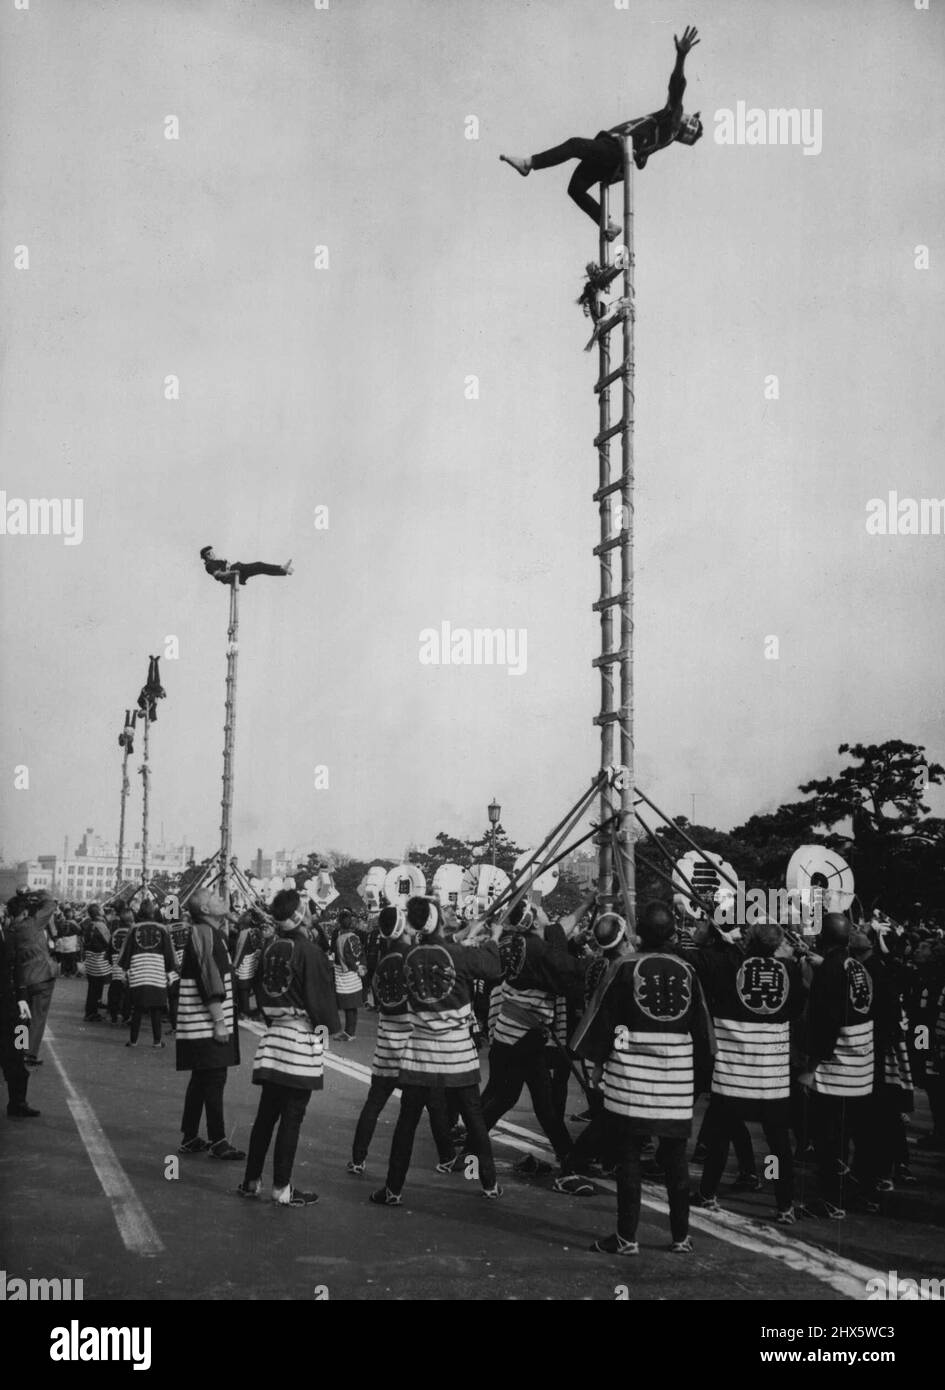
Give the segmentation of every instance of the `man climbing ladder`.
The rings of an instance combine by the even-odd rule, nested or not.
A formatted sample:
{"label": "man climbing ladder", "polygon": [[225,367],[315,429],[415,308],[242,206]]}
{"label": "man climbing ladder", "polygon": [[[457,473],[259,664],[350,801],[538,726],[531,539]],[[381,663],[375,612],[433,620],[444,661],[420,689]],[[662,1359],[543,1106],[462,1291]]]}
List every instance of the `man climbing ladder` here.
{"label": "man climbing ladder", "polygon": [[[600,223],[601,207],[588,191],[596,182],[608,184],[623,181],[621,135],[631,135],[636,167],[642,171],[651,155],[675,142],[693,146],[701,137],[703,129],[699,114],[685,115],[681,102],[686,85],[683,69],[686,56],[699,41],[695,27],[688,26],[681,39],[674,36],[676,60],[669,82],[667,104],[660,110],[599,132],[593,139],[573,137],[553,148],[529,157],[501,155],[500,159],[513,167],[524,177],[532,171],[553,167],[574,159],[579,161],[568,187],[569,196],[596,224]],[[607,229],[608,240],[614,240],[623,229],[611,220]]]}

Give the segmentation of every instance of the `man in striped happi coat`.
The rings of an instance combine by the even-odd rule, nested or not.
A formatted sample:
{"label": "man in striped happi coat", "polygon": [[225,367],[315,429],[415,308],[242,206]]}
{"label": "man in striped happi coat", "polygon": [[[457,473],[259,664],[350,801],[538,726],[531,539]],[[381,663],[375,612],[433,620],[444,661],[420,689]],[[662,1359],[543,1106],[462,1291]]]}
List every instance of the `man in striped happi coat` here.
{"label": "man in striped happi coat", "polygon": [[[189,899],[188,910],[192,919],[180,967],[181,978],[176,1037],[176,1070],[190,1072],[181,1125],[182,1141],[177,1152],[190,1155],[206,1152],[218,1160],[243,1160],[247,1155],[228,1142],[224,1122],[223,1099],[227,1070],[240,1062],[239,1035],[235,1020],[234,982],[226,940],[226,905],[207,889],[200,889]],[[204,1140],[198,1133],[205,1109],[208,1139]]]}
{"label": "man in striped happi coat", "polygon": [[493,1199],[500,1196],[491,1144],[483,1117],[479,1088],[479,1062],[472,1034],[471,986],[476,979],[497,982],[502,970],[498,947],[494,940],[479,946],[458,945],[443,938],[439,905],[429,898],[410,898],[406,911],[408,925],[418,932],[418,940],[405,957],[404,970],[411,1030],[402,1054],[399,1080],[402,1091],[401,1109],[392,1142],[386,1186],[372,1193],[369,1200],[376,1205],[398,1206],[409,1167],[415,1132],[431,1088],[450,1090],[456,1098],[467,1130],[467,1146],[475,1156],[483,1194]]}
{"label": "man in striped happi coat", "polygon": [[831,913],[824,917],[819,946],[824,960],[813,973],[808,1012],[807,1069],[798,1081],[810,1094],[810,1122],[823,1201],[821,1213],[831,1219],[843,1219],[847,1148],[850,1132],[862,1125],[863,1102],[868,1102],[874,1087],[874,1039],[875,993],[872,979],[864,965],[849,954],[850,922],[844,915]]}
{"label": "man in striped happi coat", "polygon": [[[401,1063],[412,1028],[408,1005],[404,961],[415,940],[415,933],[407,926],[405,912],[393,906],[387,906],[380,911],[377,921],[379,936],[378,960],[373,973],[374,992],[377,1009],[377,1033],[369,1092],[358,1120],[347,1170],[354,1175],[362,1174],[378,1118],[394,1091],[399,1088]],[[451,1173],[454,1155],[444,1089],[427,1088],[427,1104],[431,1127],[438,1154],[437,1172]]]}
{"label": "man in striped happi coat", "polygon": [[252,1017],[250,1001],[253,988],[253,982],[262,950],[262,933],[255,909],[248,909],[241,918],[232,957],[236,984],[239,1018]]}
{"label": "man in striped happi coat", "polygon": [[84,1019],[88,1022],[101,1022],[100,1009],[103,993],[111,977],[111,932],[103,917],[101,905],[93,902],[89,907],[82,934],[85,948],[84,958],[87,987]]}
{"label": "man in striped happi coat", "polygon": [[641,1155],[647,1136],[660,1136],[669,1206],[673,1253],[691,1253],[692,1245],[688,1235],[689,1185],[686,1145],[691,1129],[696,1071],[707,1068],[711,1053],[709,1021],[699,982],[691,965],[670,952],[677,936],[672,911],[661,903],[650,903],[640,919],[640,951],[627,956],[605,980],[575,1035],[573,1049],[592,1064],[592,1081],[601,1085],[617,1162],[617,1233],[596,1241],[590,1249],[604,1253],[631,1256],[640,1253],[636,1237],[640,1213],[642,1184]]}
{"label": "man in striped happi coat", "polygon": [[852,1169],[859,1185],[855,1203],[871,1215],[880,1211],[880,1194],[894,1190],[893,1171],[899,1169],[901,1182],[909,1182],[909,1153],[902,1113],[912,1110],[914,1105],[913,1086],[900,993],[902,977],[899,962],[893,957],[877,953],[870,935],[863,931],[853,931],[849,951],[866,969],[872,979],[875,999],[874,1036],[874,1082],[872,1096],[858,1107],[863,1112],[854,1134],[855,1154]]}
{"label": "man in striped happi coat", "polygon": [[760,1120],[770,1153],[777,1161],[777,1176],[774,1183],[777,1223],[784,1225],[794,1224],[794,1176],[790,1134],[791,1104],[790,1045],[791,1022],[800,1016],[807,999],[809,977],[783,944],[783,932],[777,924],[755,924],[748,929],[744,958],[737,952],[698,951],[694,959],[713,1021],[716,1045],[711,1094],[717,1109],[716,1123],[706,1134],[707,1151],[700,1188],[700,1207],[713,1212],[720,1211],[717,1195],[729,1150],[733,1123],[753,1119]]}
{"label": "man in striped happi coat", "polygon": [[167,1003],[167,987],[177,977],[176,962],[169,935],[163,924],[156,921],[153,907],[145,902],[139,912],[139,920],[126,937],[118,963],[119,969],[126,975],[132,1010],[128,1048],[137,1046],[143,1014],[147,1012],[150,1018],[154,1048],[163,1048],[162,1031],[162,1015]]}
{"label": "man in striped happi coat", "polygon": [[[594,1190],[584,1179],[564,1171],[572,1143],[561,1113],[554,1104],[547,1048],[555,1023],[557,997],[567,995],[582,996],[584,969],[567,952],[564,934],[559,929],[558,948],[542,938],[535,908],[523,899],[510,910],[500,951],[504,972],[501,1001],[493,1029],[489,1056],[490,1076],[483,1103],[483,1118],[490,1131],[518,1101],[523,1088],[527,1087],[538,1122],[551,1143],[561,1169],[556,1190],[586,1195]],[[524,1174],[536,1175],[548,1168],[530,1154],[516,1166]]]}
{"label": "man in striped happi coat", "polygon": [[134,925],[134,915],[130,908],[124,908],[120,914],[118,924],[113,930],[111,940],[111,955],[112,961],[111,974],[107,994],[107,1007],[111,1024],[116,1025],[120,1022],[129,1023],[131,1015],[131,1004],[126,975],[120,963],[123,948],[128,936]]}
{"label": "man in striped happi coat", "polygon": [[265,1161],[277,1126],[274,1152],[272,1201],[283,1207],[302,1208],[318,1201],[317,1194],[292,1187],[291,1176],[302,1122],[312,1091],[323,1088],[325,1039],[338,1028],[332,971],[324,954],[309,938],[310,913],[302,907],[299,892],[286,888],[275,895],[271,909],[277,933],[262,950],[253,984],[267,1027],[255,1054],[252,1080],[261,1090],[257,1114],[251,1134],[244,1180],[236,1191],[245,1198],[258,1197]]}
{"label": "man in striped happi coat", "polygon": [[339,1011],[344,1013],[344,1026],[335,1035],[338,1041],[352,1041],[356,1034],[358,1011],[363,1001],[362,980],[364,969],[362,963],[363,949],[361,939],[354,927],[353,914],[347,909],[340,909],[337,928],[331,939],[331,953],[334,965],[336,1003]]}

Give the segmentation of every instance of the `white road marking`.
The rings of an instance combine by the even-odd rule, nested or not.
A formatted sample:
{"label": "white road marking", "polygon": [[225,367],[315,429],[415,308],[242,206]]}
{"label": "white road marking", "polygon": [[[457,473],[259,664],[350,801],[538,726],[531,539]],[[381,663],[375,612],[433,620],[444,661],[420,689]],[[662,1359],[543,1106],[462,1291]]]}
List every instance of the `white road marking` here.
{"label": "white road marking", "polygon": [[[736,1247],[779,1261],[798,1273],[808,1275],[850,1299],[866,1300],[866,1283],[871,1279],[884,1276],[881,1272],[798,1238],[784,1235],[778,1228],[732,1212],[722,1212],[712,1217],[704,1216],[695,1209],[690,1212],[690,1224],[697,1230]],[[503,1119],[492,1133],[493,1141],[541,1157],[552,1148],[546,1138],[528,1129]],[[326,1066],[366,1084],[370,1083],[370,1068],[350,1058],[340,1059],[331,1053],[325,1053]],[[655,1195],[658,1188],[645,1183],[642,1204],[655,1212],[668,1214],[668,1203]],[[595,1184],[615,1194],[617,1185],[609,1180],[594,1179]]]}
{"label": "white road marking", "polygon": [[89,1158],[111,1207],[123,1243],[132,1253],[144,1256],[158,1256],[166,1249],[133,1187],[90,1104],[73,1085],[59,1057],[53,1041],[52,1031],[47,1025],[45,1042],[64,1085],[68,1105]]}

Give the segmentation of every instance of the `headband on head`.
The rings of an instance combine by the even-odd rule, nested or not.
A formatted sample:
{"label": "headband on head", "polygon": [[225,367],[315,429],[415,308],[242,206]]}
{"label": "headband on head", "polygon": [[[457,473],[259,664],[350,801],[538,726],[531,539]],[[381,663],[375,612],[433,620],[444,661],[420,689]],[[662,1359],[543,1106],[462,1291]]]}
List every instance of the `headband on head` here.
{"label": "headband on head", "polygon": [[[627,924],[625,919],[616,912],[608,911],[598,916],[593,929],[595,938],[599,946],[605,951],[613,948],[627,937]],[[602,940],[600,928],[602,923],[606,922],[611,919],[619,925],[617,929],[610,940]]]}

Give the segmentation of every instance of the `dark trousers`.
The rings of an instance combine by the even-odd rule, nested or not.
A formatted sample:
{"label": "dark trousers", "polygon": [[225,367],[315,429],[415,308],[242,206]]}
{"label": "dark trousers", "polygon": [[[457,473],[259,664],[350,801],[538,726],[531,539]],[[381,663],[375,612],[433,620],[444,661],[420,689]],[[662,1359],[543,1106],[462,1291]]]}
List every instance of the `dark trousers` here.
{"label": "dark trousers", "polygon": [[107,996],[107,1007],[110,1019],[116,1023],[120,1016],[124,1021],[128,1021],[130,1017],[130,997],[127,984],[121,980],[114,979],[109,982]]}
{"label": "dark trousers", "polygon": [[[771,1119],[769,1107],[763,1103],[759,1107],[759,1116],[769,1153],[777,1160],[777,1177],[774,1182],[777,1209],[782,1212],[792,1205],[794,1194],[794,1164],[788,1123]],[[742,1119],[726,1114],[725,1108],[719,1108],[714,1122],[705,1140],[707,1150],[700,1187],[700,1195],[707,1198],[716,1197],[728,1157],[729,1147],[740,1129],[747,1129]],[[750,1170],[743,1169],[739,1158],[739,1172],[754,1171],[754,1162]],[[781,1104],[782,1113],[785,1107]]]}
{"label": "dark trousers", "polygon": [[270,1082],[263,1082],[257,1113],[251,1133],[244,1180],[245,1184],[260,1181],[274,1131],[278,1123],[273,1162],[273,1182],[275,1189],[289,1186],[301,1128],[311,1091]]}
{"label": "dark trousers", "polygon": [[171,1029],[176,1031],[179,1005],[180,983],[179,979],[168,987],[168,1008],[169,1020]]}
{"label": "dark trousers", "polygon": [[[635,1241],[640,1216],[642,1183],[642,1152],[647,1138],[635,1133],[628,1118],[607,1112],[616,1164],[617,1199],[618,1212],[617,1231],[624,1240]],[[686,1154],[687,1137],[663,1137],[659,1140],[669,1207],[672,1241],[684,1240],[688,1233],[689,1191],[689,1174]]]}
{"label": "dark trousers", "polygon": [[603,182],[610,183],[622,177],[620,140],[602,133],[593,139],[573,137],[559,145],[531,157],[532,168],[538,170],[556,166],[574,159],[579,161],[568,187],[568,196],[599,226],[601,214],[600,204],[587,192],[592,185]]}
{"label": "dark trousers", "polygon": [[604,1109],[602,1097],[599,1092],[591,1092],[588,1105],[592,1118],[582,1129],[572,1147],[565,1165],[566,1172],[580,1174],[585,1173],[589,1164],[594,1161],[599,1162],[604,1169],[613,1168],[615,1161],[613,1150],[611,1128],[608,1122],[608,1112]]}
{"label": "dark trousers", "polygon": [[89,976],[87,980],[87,990],[85,1006],[85,1019],[98,1016],[98,1012],[106,986],[109,982],[109,976]]}
{"label": "dark trousers", "polygon": [[755,1174],[756,1170],[751,1136],[744,1121],[727,1114],[719,1096],[712,1095],[703,1119],[696,1145],[701,1143],[709,1150],[719,1143],[719,1132],[724,1129],[727,1134],[725,1153],[727,1157],[727,1145],[729,1141],[734,1145],[738,1166],[739,1174]]}
{"label": "dark trousers", "polygon": [[[404,1084],[399,1115],[392,1142],[386,1186],[394,1193],[401,1193],[409,1169],[416,1129],[424,1108],[429,1102],[429,1088]],[[478,1086],[450,1088],[457,1097],[467,1132],[467,1147],[478,1160],[478,1175],[482,1186],[487,1189],[493,1187],[496,1181],[496,1170],[487,1126],[484,1119]]]}
{"label": "dark trousers", "polygon": [[225,1138],[223,1111],[223,1096],[227,1073],[226,1067],[192,1071],[187,1088],[181,1125],[184,1141],[198,1137],[202,1114],[206,1111],[207,1135],[210,1142],[214,1143]]}
{"label": "dark trousers", "polygon": [[248,980],[236,980],[236,987],[238,1006],[238,1010],[241,1016],[248,1016],[252,1010],[251,1002],[252,986],[252,981]]}
{"label": "dark trousers", "polygon": [[29,1052],[32,1057],[37,1057],[44,1035],[55,982],[54,978],[38,986],[28,987],[27,1000],[31,1014],[29,1026]]}
{"label": "dark trousers", "polygon": [[567,1107],[568,1090],[571,1076],[571,1067],[568,1055],[559,1045],[546,1047],[546,1059],[549,1073],[552,1103],[563,1124]]}
{"label": "dark trousers", "polygon": [[145,1013],[149,1014],[151,1025],[153,1041],[156,1045],[162,1041],[162,1006],[145,1007],[138,1005],[133,1005],[130,1024],[130,1041],[134,1044],[138,1041],[142,1020]]}
{"label": "dark trousers", "polygon": [[546,1057],[545,1038],[541,1030],[533,1029],[514,1044],[493,1043],[489,1053],[490,1075],[483,1117],[488,1131],[517,1103],[524,1086],[528,1088],[537,1120],[551,1143],[559,1162],[565,1160],[571,1148],[571,1141],[561,1114],[556,1108],[552,1095],[551,1078]]}
{"label": "dark trousers", "polygon": [[0,1039],[0,1064],[8,1090],[8,1104],[11,1108],[26,1103],[29,1075],[29,1071],[25,1064],[23,1049],[16,1047],[15,1034],[16,1021],[0,1021],[2,1032]]}
{"label": "dark trousers", "polygon": [[[356,1163],[363,1163],[367,1156],[379,1116],[399,1084],[396,1077],[372,1077],[369,1092],[358,1119],[352,1147],[352,1160]],[[450,1124],[445,1090],[441,1088],[427,1088],[426,1105],[429,1114],[430,1124],[440,1163],[453,1160],[454,1152],[450,1136]]]}
{"label": "dark trousers", "polygon": [[344,1030],[353,1038],[356,1034],[358,1015],[358,1008],[344,1008]]}
{"label": "dark trousers", "polygon": [[809,1120],[821,1195],[829,1202],[842,1208],[849,1186],[849,1176],[840,1171],[847,1158],[851,1136],[863,1133],[869,1117],[869,1098],[847,1100],[815,1093],[810,1096]]}
{"label": "dark trousers", "polygon": [[235,562],[230,568],[238,573],[240,585],[245,585],[250,578],[261,575],[278,576],[284,576],[284,570],[281,566],[260,562]]}
{"label": "dark trousers", "polygon": [[933,1136],[945,1139],[945,1077],[927,1077],[924,1088],[926,1091],[933,1122]]}

